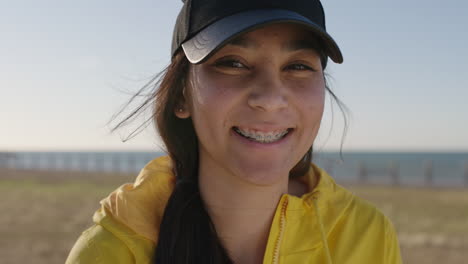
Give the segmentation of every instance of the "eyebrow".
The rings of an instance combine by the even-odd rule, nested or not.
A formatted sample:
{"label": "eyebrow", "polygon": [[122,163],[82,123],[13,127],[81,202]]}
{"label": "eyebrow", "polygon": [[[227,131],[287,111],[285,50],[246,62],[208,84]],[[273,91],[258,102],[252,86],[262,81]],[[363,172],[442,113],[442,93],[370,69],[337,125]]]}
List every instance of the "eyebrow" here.
{"label": "eyebrow", "polygon": [[319,45],[317,41],[316,40],[308,39],[298,39],[300,40],[296,40],[289,42],[286,43],[282,46],[282,50],[291,52],[294,51],[303,50],[307,50],[318,51],[319,49]]}
{"label": "eyebrow", "polygon": [[[317,41],[316,40],[308,39],[299,39],[297,40],[291,41],[283,44],[281,48],[281,50],[289,52],[292,52],[300,50],[310,50],[315,51],[319,50],[319,45]],[[249,49],[258,49],[259,45],[255,42],[248,38],[242,36],[234,39],[226,45],[240,46],[238,47]]]}
{"label": "eyebrow", "polygon": [[228,45],[232,45],[237,46],[248,49],[258,49],[258,44],[251,40],[242,36],[240,37],[238,37],[229,42]]}

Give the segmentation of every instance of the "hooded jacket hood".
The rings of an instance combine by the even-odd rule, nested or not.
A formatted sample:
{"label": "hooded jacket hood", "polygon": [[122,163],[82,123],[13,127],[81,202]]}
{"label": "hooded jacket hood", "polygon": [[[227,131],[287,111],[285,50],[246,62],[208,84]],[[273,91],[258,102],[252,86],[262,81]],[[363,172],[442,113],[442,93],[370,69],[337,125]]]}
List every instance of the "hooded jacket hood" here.
{"label": "hooded jacket hood", "polygon": [[[283,194],[278,204],[271,226],[263,263],[347,263],[401,263],[399,248],[393,227],[386,217],[373,206],[341,187],[324,171],[311,163],[310,171],[299,180],[308,186],[308,192],[300,197],[287,194]],[[91,254],[89,249],[104,244],[111,248],[118,242],[127,252],[118,254],[130,254],[135,263],[150,263],[157,241],[159,230],[165,207],[175,185],[175,177],[172,171],[172,161],[167,156],[154,159],[142,170],[133,184],[124,184],[101,201],[101,207],[93,216],[94,226],[84,232],[71,252],[66,263],[86,263],[72,261],[86,258],[95,259],[102,257],[102,248]],[[318,178],[317,186],[312,186],[314,176]],[[88,250],[83,249],[83,242]]]}

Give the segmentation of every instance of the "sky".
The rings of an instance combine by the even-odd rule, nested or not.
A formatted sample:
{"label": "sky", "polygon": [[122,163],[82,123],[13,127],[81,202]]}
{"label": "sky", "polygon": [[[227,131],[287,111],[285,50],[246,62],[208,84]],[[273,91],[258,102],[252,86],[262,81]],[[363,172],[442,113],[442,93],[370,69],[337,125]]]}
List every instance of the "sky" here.
{"label": "sky", "polygon": [[[151,126],[129,141],[122,141],[142,120],[112,134],[108,122],[130,96],[169,63],[171,36],[176,17],[182,5],[180,0],[99,1],[19,0],[12,1],[0,0],[0,151],[94,151],[98,150],[123,151],[147,151],[158,150],[161,144]],[[329,63],[327,70],[330,87],[350,110],[349,126],[343,145],[343,151],[468,151],[468,33],[468,5],[467,1],[400,0],[386,1],[364,0],[352,1],[324,0],[328,31],[340,46],[344,56],[344,63],[340,65]],[[343,119],[336,105],[327,104],[321,130],[315,145],[324,150],[338,150],[343,138]]]}

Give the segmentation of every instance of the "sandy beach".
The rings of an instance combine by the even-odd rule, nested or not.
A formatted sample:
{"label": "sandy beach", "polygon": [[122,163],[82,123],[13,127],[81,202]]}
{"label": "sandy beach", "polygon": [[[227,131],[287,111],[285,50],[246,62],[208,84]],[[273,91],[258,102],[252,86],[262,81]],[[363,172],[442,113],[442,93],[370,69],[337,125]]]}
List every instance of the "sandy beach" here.
{"label": "sandy beach", "polygon": [[[115,188],[126,182],[134,181],[135,174],[90,173],[63,171],[24,171],[0,170],[0,190],[2,194],[0,201],[0,210],[3,212],[0,217],[0,255],[4,264],[14,264],[34,262],[38,264],[53,263],[63,263],[70,249],[82,231],[91,224],[92,213],[99,207],[99,201]],[[429,264],[442,262],[446,264],[465,263],[468,258],[468,188],[434,188],[344,184],[351,191],[374,204],[392,220],[398,233],[404,263],[422,263]]]}

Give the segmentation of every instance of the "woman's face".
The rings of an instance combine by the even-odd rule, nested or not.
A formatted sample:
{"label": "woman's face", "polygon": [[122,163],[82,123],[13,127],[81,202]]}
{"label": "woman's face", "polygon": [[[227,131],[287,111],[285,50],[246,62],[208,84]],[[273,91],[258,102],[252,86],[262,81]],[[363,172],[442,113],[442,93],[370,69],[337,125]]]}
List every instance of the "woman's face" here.
{"label": "woman's face", "polygon": [[298,162],[311,146],[317,134],[323,113],[325,84],[319,55],[313,48],[313,39],[308,32],[300,26],[291,24],[273,24],[245,34],[228,44],[218,51],[204,63],[190,66],[187,96],[184,111],[175,113],[180,118],[192,117],[199,143],[200,170],[218,175],[230,175],[257,185],[268,185],[287,180],[289,172]]}

